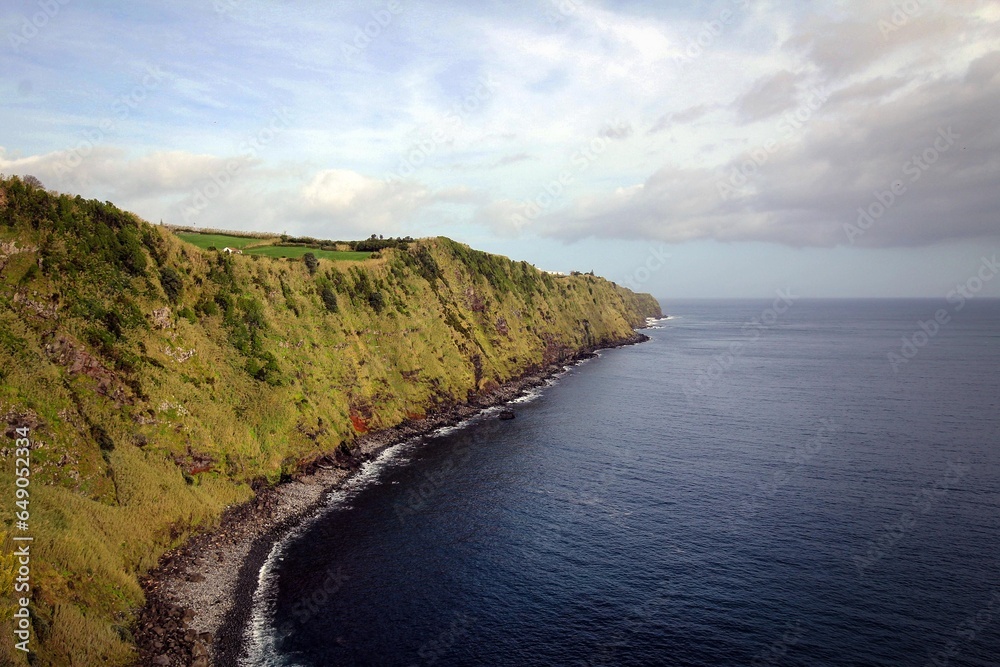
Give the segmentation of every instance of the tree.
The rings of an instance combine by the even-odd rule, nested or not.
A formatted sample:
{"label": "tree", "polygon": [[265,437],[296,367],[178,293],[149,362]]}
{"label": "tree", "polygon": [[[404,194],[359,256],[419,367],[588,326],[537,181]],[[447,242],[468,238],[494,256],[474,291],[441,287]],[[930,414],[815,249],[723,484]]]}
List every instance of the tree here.
{"label": "tree", "polygon": [[319,264],[318,260],[314,254],[310,252],[303,254],[303,260],[310,274],[310,275],[314,275],[318,268]]}
{"label": "tree", "polygon": [[32,175],[26,175],[22,177],[22,181],[27,185],[39,189],[45,189],[41,181],[36,177]]}

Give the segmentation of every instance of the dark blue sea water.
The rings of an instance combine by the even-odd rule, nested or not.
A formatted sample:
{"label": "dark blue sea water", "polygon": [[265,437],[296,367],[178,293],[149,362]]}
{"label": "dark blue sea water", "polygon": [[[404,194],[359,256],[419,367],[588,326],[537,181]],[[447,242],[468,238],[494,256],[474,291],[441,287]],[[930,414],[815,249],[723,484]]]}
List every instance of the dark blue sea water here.
{"label": "dark blue sea water", "polygon": [[[340,665],[1000,665],[1000,301],[971,301],[960,311],[942,301],[798,301],[783,303],[740,301],[667,303],[672,319],[657,324],[647,344],[611,351],[568,371],[533,399],[519,404],[513,422],[486,416],[460,429],[399,447],[273,553],[258,596],[252,665]],[[942,308],[947,321],[921,329]]]}

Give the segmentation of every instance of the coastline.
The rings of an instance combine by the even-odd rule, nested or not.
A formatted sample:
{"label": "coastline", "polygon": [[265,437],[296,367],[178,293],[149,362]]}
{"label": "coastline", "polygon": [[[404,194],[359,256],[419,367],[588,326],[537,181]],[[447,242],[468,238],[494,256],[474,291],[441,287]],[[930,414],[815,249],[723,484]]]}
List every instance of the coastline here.
{"label": "coastline", "polygon": [[489,393],[478,396],[468,403],[456,404],[419,421],[412,421],[358,437],[351,455],[332,453],[308,465],[290,480],[274,486],[257,488],[257,498],[245,504],[226,509],[216,530],[194,536],[184,545],[163,555],[157,568],[141,580],[148,601],[137,616],[134,638],[140,654],[136,665],[236,667],[244,653],[246,632],[252,614],[259,573],[275,543],[325,503],[326,495],[342,486],[367,461],[373,460],[388,448],[411,439],[466,420],[485,409],[510,402],[562,371],[565,367],[595,356],[595,350],[628,346],[647,341],[648,337],[637,331],[630,337],[581,349],[549,365],[533,368]]}

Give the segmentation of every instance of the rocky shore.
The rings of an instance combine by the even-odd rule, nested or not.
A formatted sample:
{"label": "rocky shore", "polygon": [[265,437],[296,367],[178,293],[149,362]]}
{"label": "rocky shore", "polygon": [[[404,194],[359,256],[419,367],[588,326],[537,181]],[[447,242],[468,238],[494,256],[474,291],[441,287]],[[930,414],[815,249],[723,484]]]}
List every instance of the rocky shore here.
{"label": "rocky shore", "polygon": [[195,536],[182,547],[163,556],[158,567],[142,581],[148,602],[139,614],[133,635],[139,650],[138,666],[236,667],[244,649],[244,633],[250,619],[258,574],[275,542],[322,504],[325,498],[365,462],[373,459],[387,448],[407,440],[465,420],[484,409],[509,402],[562,370],[565,366],[593,356],[596,349],[626,346],[649,340],[644,334],[636,333],[630,338],[596,346],[567,356],[561,361],[533,371],[465,404],[455,405],[422,420],[359,436],[350,456],[337,451],[303,469],[294,479],[269,488],[261,484],[253,501],[227,510],[215,531]]}

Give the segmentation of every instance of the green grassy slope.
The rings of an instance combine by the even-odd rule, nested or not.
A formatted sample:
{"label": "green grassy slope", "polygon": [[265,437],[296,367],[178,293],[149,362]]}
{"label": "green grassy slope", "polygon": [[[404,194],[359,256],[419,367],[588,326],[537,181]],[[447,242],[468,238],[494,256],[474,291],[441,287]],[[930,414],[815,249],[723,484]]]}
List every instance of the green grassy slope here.
{"label": "green grassy slope", "polygon": [[177,232],[177,237],[203,250],[212,249],[221,250],[226,247],[240,249],[249,254],[278,258],[302,258],[306,253],[311,253],[318,258],[334,260],[350,260],[359,261],[369,259],[372,252],[326,250],[300,246],[288,246],[276,245],[282,241],[278,237],[264,238],[228,235],[213,233]]}
{"label": "green grassy slope", "polygon": [[0,429],[0,498],[5,504],[0,532],[0,664],[27,665],[24,655],[13,648],[13,560],[14,427],[30,427],[32,441],[31,511],[33,607],[32,630],[38,665],[125,664],[133,657],[129,623],[143,596],[137,580],[168,549],[215,523],[226,505],[251,499],[254,480],[276,481],[305,462],[353,442],[359,433],[419,417],[590,344],[622,338],[660,308],[653,299],[591,276],[554,277],[518,262],[479,252],[444,238],[418,240],[406,251],[391,249],[364,263],[321,259],[315,275],[300,261],[202,251],[112,205],[33,190],[15,178],[0,181]]}
{"label": "green grassy slope", "polygon": [[368,259],[372,253],[356,251],[340,251],[317,249],[306,247],[269,245],[251,248],[245,251],[248,254],[265,256],[275,258],[300,258],[309,253],[320,259],[360,261]]}
{"label": "green grassy slope", "polygon": [[279,239],[265,239],[250,237],[246,237],[209,233],[178,232],[177,236],[183,240],[196,246],[202,249],[208,249],[210,246],[221,250],[225,247],[243,249],[252,244],[257,245],[274,242]]}

